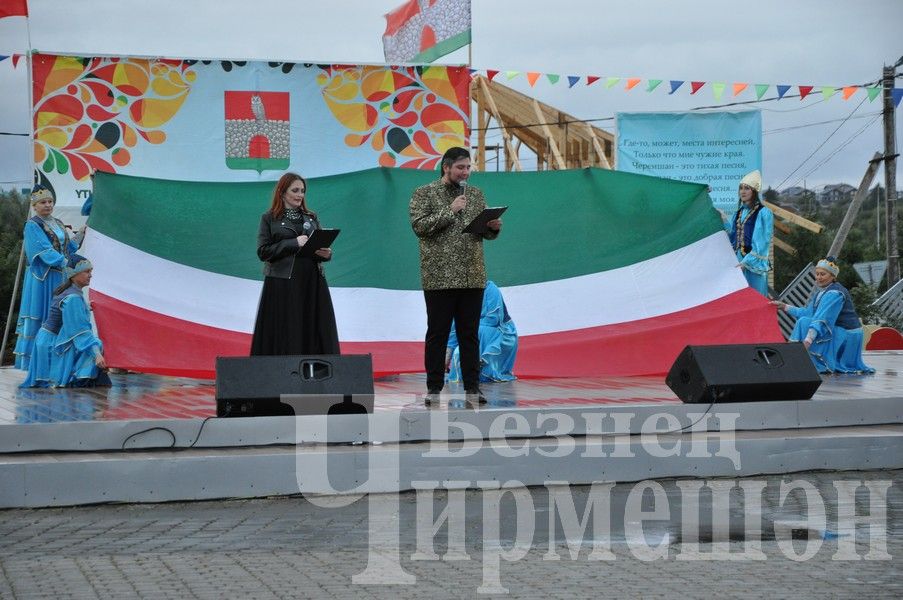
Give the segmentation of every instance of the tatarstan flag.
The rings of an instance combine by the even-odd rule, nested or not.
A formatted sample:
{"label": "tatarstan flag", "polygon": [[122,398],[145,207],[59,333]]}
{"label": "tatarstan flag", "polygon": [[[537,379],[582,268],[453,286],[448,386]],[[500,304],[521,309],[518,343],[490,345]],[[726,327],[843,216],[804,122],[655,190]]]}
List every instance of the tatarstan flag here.
{"label": "tatarstan flag", "polygon": [[0,18],[15,16],[28,16],[27,5],[27,0],[0,0]]}
{"label": "tatarstan flag", "polygon": [[[490,205],[508,205],[500,238],[484,243],[488,276],[500,286],[521,338],[515,373],[523,377],[665,374],[684,345],[782,341],[774,311],[762,296],[747,287],[705,186],[601,169],[521,173],[474,173],[470,182],[482,188]],[[223,183],[170,181],[97,173],[95,180],[94,206],[83,251],[95,264],[90,294],[107,361],[113,366],[149,372],[212,378],[215,356],[248,354],[262,279],[255,239],[260,216],[268,206],[273,182]],[[325,226],[342,229],[327,269],[343,353],[372,353],[376,373],[422,371],[426,317],[420,282],[418,242],[409,224],[408,205],[412,190],[436,177],[436,172],[381,168],[308,180],[308,201]]]}
{"label": "tatarstan flag", "polygon": [[387,62],[391,64],[406,63],[429,63],[470,43],[471,37],[471,11],[470,0],[409,0],[386,15],[386,29],[383,36],[384,54]]}

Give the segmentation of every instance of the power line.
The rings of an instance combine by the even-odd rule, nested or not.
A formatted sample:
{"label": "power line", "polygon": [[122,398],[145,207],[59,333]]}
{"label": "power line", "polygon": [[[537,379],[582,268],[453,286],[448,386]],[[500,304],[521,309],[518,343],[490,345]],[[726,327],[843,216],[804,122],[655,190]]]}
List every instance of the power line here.
{"label": "power line", "polygon": [[[761,132],[765,135],[776,133],[780,133],[793,130],[833,123],[845,120],[843,119],[834,119],[812,123],[769,130]],[[881,115],[882,111],[876,111],[853,117],[847,117],[848,120],[869,118],[877,115]]]}
{"label": "power line", "polygon": [[853,115],[862,105],[866,98],[863,98],[854,110],[828,135],[826,139],[819,144],[812,153],[803,160],[781,183],[776,186],[776,190],[780,188],[814,156],[839,130]]}

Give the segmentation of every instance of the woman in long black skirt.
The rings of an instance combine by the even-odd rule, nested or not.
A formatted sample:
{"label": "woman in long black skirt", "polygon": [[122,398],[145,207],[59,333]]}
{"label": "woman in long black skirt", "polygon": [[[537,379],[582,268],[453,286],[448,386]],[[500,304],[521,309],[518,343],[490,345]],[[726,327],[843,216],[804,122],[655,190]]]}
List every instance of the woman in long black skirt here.
{"label": "woman in long black skirt", "polygon": [[270,209],[262,215],[257,240],[257,253],[264,266],[265,277],[252,340],[251,355],[340,354],[334,311],[328,286],[323,273],[322,262],[332,259],[332,251],[328,248],[317,249],[312,257],[299,256],[299,252],[314,230],[320,228],[316,214],[308,208],[305,199],[307,183],[300,175],[286,172],[278,181],[274,191]]}

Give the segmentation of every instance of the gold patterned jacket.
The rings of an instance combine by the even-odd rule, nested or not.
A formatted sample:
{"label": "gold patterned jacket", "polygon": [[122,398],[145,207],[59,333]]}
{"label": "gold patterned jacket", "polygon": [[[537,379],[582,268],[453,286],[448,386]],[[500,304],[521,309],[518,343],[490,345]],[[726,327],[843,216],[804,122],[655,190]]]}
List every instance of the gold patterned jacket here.
{"label": "gold patterned jacket", "polygon": [[467,203],[465,209],[456,214],[452,212],[450,206],[455,197],[460,196],[462,188],[455,184],[446,184],[440,179],[415,189],[410,202],[410,218],[413,230],[419,238],[422,288],[426,290],[435,290],[461,288],[485,288],[486,280],[482,243],[484,239],[496,239],[498,232],[488,230],[483,236],[461,232],[486,206],[482,191],[472,185],[466,188]]}

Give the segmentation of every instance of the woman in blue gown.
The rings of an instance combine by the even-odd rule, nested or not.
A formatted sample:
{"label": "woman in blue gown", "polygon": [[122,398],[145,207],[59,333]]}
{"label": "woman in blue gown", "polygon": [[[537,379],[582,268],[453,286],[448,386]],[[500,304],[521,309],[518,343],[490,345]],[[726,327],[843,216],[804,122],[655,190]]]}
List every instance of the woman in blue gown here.
{"label": "woman in blue gown", "polygon": [[38,188],[31,194],[31,202],[35,215],[25,223],[23,242],[27,263],[16,330],[18,336],[15,348],[15,367],[24,370],[28,370],[36,335],[48,315],[54,291],[63,279],[63,272],[69,255],[78,248],[77,242],[71,239],[64,224],[52,216],[55,200],[50,191],[44,188]]}
{"label": "woman in blue gown", "polygon": [[[508,312],[499,288],[491,281],[487,281],[484,292],[479,325],[480,382],[500,382],[516,380],[513,370],[518,346],[517,330]],[[458,344],[454,325],[450,333],[446,354],[449,381],[461,381]]]}
{"label": "woman in blue gown", "polygon": [[818,371],[824,373],[873,373],[874,369],[867,366],[862,360],[863,332],[860,320],[854,309],[850,292],[835,280],[840,270],[832,256],[818,261],[815,269],[816,287],[807,305],[801,308],[775,301],[770,303],[797,319],[789,341],[800,341],[805,345]]}
{"label": "woman in blue gown", "polygon": [[102,351],[102,343],[94,333],[91,324],[89,310],[83,295],[83,288],[90,283],[93,268],[89,260],[74,253],[70,258],[66,271],[68,281],[57,289],[51,304],[50,312],[36,337],[33,355],[26,379],[21,387],[84,387],[98,385],[108,385],[110,381],[103,370],[106,366]]}
{"label": "woman in blue gown", "polygon": [[760,172],[756,170],[742,177],[739,187],[739,206],[734,216],[725,225],[731,243],[748,284],[764,296],[768,297],[767,275],[771,268],[769,255],[773,232],[773,213],[761,203],[759,196],[761,191],[762,181]]}

